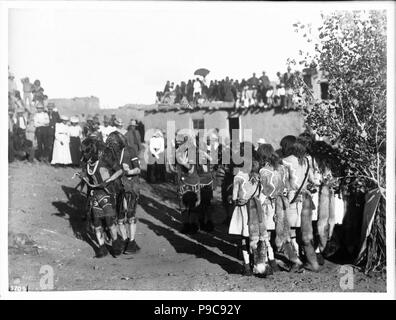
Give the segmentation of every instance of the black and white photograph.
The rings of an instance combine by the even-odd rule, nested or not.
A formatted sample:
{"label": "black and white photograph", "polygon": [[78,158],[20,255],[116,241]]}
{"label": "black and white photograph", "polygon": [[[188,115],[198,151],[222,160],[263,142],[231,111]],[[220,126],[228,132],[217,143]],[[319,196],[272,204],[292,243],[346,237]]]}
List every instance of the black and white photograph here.
{"label": "black and white photograph", "polygon": [[[231,294],[259,299],[335,297],[339,299],[365,297],[395,299],[395,145],[394,50],[395,4],[390,1],[337,2],[131,1],[0,1],[1,17],[1,101],[8,104],[8,117],[2,107],[2,178],[1,253],[2,296],[13,299],[13,295],[29,296],[49,291],[79,298],[85,291],[90,297],[138,293],[140,298],[154,299],[156,294],[167,299],[191,297],[224,299]],[[8,140],[4,132],[8,118]]]}

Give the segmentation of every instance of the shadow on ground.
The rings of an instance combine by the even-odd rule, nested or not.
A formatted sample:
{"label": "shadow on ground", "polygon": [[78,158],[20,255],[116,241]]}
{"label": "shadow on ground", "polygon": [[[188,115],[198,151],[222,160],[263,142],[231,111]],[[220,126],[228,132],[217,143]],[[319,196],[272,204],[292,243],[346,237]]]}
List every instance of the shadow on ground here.
{"label": "shadow on ground", "polygon": [[98,249],[97,246],[92,239],[93,237],[91,234],[89,227],[88,222],[84,220],[82,213],[86,211],[86,197],[79,191],[77,189],[66,186],[62,186],[63,191],[67,197],[67,201],[58,201],[52,202],[52,205],[59,211],[53,215],[63,218],[68,219],[73,232],[76,237],[81,240],[86,242],[92,247],[96,254]]}
{"label": "shadow on ground", "polygon": [[[207,249],[205,246],[209,247],[218,248],[221,252],[230,256],[237,256],[237,249],[236,245],[226,242],[221,239],[215,239],[212,235],[204,233],[199,233],[183,237],[177,234],[174,230],[180,230],[182,226],[180,219],[180,215],[177,211],[162,204],[156,200],[145,195],[141,195],[140,204],[144,211],[170,228],[167,228],[157,225],[145,219],[140,219],[138,220],[145,224],[158,235],[165,237],[178,253],[194,254],[196,257],[205,259],[212,263],[220,265],[227,273],[240,274],[240,264],[234,261]],[[188,239],[188,238],[197,241],[195,242]]]}

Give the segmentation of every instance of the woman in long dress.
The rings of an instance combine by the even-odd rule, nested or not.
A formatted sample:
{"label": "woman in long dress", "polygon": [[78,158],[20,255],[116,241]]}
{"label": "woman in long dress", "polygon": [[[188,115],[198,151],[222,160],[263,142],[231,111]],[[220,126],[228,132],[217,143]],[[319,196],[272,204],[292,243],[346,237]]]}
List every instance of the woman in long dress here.
{"label": "woman in long dress", "polygon": [[82,129],[80,125],[79,126],[79,121],[78,117],[71,117],[70,121],[71,125],[69,128],[70,138],[70,151],[72,163],[73,166],[79,166],[81,157],[81,149]]}
{"label": "woman in long dress", "polygon": [[54,143],[53,154],[51,164],[55,165],[56,164],[68,165],[72,163],[69,145],[70,141],[70,135],[69,126],[67,125],[68,117],[65,116],[61,116],[61,122],[56,124],[55,131],[55,139]]}

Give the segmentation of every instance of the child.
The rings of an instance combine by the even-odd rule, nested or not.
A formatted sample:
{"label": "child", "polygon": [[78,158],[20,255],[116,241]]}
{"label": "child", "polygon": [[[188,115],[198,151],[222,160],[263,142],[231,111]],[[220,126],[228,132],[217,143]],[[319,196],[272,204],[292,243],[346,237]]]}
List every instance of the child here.
{"label": "child", "polygon": [[[312,271],[319,271],[319,266],[314,248],[312,242],[313,238],[312,215],[313,202],[311,194],[308,189],[308,184],[317,184],[317,182],[312,168],[307,157],[306,148],[299,139],[295,143],[290,145],[282,150],[284,156],[283,161],[289,172],[288,186],[289,190],[288,196],[290,204],[287,210],[287,216],[289,224],[291,228],[291,240],[294,248],[295,254],[299,254],[299,246],[296,237],[298,231],[301,231],[301,238],[305,255],[307,262],[304,267]],[[302,264],[300,260],[294,256],[293,259],[294,266]]]}
{"label": "child", "polygon": [[[249,247],[248,240],[249,236],[248,213],[248,208],[249,202],[255,195],[258,191],[258,182],[250,177],[250,175],[252,168],[252,158],[246,155],[244,157],[244,166],[242,167],[235,168],[237,173],[234,178],[232,200],[236,205],[231,220],[229,228],[229,234],[241,235],[241,244],[243,259],[243,267],[242,274],[248,276],[252,276],[252,271],[250,266]],[[243,146],[241,143],[241,150]]]}
{"label": "child", "polygon": [[[266,221],[267,236],[265,238],[265,242],[267,249],[270,268],[274,271],[278,271],[278,267],[274,257],[274,252],[270,242],[273,231],[277,230],[277,240],[281,239],[281,244],[286,241],[282,235],[285,230],[285,218],[283,201],[285,203],[284,194],[286,186],[286,170],[282,163],[281,159],[270,144],[261,144],[257,151],[257,154],[260,165],[260,180],[262,188],[261,194],[263,198],[262,204]],[[275,211],[277,221],[275,222]]]}

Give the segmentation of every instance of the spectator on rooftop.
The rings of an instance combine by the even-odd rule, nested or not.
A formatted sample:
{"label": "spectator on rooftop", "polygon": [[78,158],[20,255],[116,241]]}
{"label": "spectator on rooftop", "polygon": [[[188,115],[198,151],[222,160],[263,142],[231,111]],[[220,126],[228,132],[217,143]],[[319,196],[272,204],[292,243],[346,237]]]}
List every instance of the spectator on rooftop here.
{"label": "spectator on rooftop", "polygon": [[187,89],[187,99],[190,103],[191,102],[193,101],[194,91],[193,83],[190,79],[187,84],[186,91]]}
{"label": "spectator on rooftop", "polygon": [[202,84],[198,77],[194,82],[193,85],[194,90],[193,95],[195,103],[201,95],[202,93]]}
{"label": "spectator on rooftop", "polygon": [[222,100],[226,102],[230,102],[234,101],[234,97],[232,91],[231,83],[228,76],[226,79],[224,83],[224,100]]}
{"label": "spectator on rooftop", "polygon": [[266,105],[268,103],[266,93],[270,88],[270,81],[264,70],[262,73],[262,76],[260,77],[261,83],[260,89],[259,89],[261,92],[261,96],[263,97],[263,101]]}
{"label": "spectator on rooftop", "polygon": [[167,81],[163,91],[164,94],[170,92],[170,81]]}

